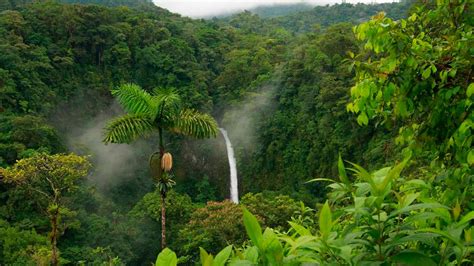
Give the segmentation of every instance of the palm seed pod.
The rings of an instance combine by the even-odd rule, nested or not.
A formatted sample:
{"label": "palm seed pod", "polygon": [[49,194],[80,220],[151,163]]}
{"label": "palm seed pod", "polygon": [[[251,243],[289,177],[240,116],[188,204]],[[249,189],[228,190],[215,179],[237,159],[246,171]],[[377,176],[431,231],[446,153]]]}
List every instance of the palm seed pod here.
{"label": "palm seed pod", "polygon": [[164,171],[169,172],[171,170],[172,166],[172,155],[169,153],[164,153],[162,157],[161,164],[161,166]]}

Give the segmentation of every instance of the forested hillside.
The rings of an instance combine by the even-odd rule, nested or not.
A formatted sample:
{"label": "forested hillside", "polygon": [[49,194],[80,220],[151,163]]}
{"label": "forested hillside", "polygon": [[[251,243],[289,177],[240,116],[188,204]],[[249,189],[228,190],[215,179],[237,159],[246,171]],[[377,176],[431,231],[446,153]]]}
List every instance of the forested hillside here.
{"label": "forested hillside", "polygon": [[313,8],[314,7],[306,3],[297,3],[295,4],[280,4],[268,5],[258,6],[250,10],[251,12],[256,14],[263,18],[268,17],[274,17],[283,16],[295,13],[302,11],[308,10]]}
{"label": "forested hillside", "polygon": [[61,3],[78,4],[82,4],[87,5],[87,4],[108,6],[113,7],[121,6],[134,7],[153,7],[154,5],[151,0],[41,0],[37,1],[33,0],[0,0],[0,10],[3,10],[20,8],[26,5],[36,2],[45,2],[55,3],[53,2]]}
{"label": "forested hillside", "polygon": [[[228,17],[196,20],[180,16],[145,1],[64,1],[55,2],[5,1],[0,3],[0,265],[192,265],[368,265],[471,265],[473,261],[473,127],[473,7],[467,0],[411,2],[372,5],[335,4],[278,16],[278,10],[261,11],[263,17],[248,11]],[[226,145],[217,127],[226,128],[236,153],[240,203],[229,202],[229,168]]]}

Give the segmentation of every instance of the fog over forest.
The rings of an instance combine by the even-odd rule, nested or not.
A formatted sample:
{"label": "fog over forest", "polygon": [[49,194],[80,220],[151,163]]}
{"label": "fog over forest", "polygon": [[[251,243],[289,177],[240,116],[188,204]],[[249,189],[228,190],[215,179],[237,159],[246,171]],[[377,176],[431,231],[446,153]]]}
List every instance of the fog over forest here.
{"label": "fog over forest", "polygon": [[[340,3],[343,1],[329,0],[254,0],[238,0],[234,1],[226,0],[154,0],[153,2],[157,5],[179,14],[196,18],[215,16],[232,13],[254,8],[260,6],[300,3],[306,3],[312,5],[322,5]],[[374,2],[378,3],[397,2],[392,0],[347,0],[346,3],[370,3]]]}

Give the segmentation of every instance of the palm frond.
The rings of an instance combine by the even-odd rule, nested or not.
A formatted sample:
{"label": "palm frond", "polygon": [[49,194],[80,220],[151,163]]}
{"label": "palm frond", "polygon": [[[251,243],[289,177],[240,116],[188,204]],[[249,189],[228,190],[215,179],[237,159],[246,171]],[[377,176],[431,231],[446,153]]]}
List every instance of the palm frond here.
{"label": "palm frond", "polygon": [[197,112],[197,111],[189,109],[181,111],[174,124],[174,128],[170,129],[177,133],[198,138],[203,138],[216,137],[218,130],[217,124],[215,120],[210,115]]}
{"label": "palm frond", "polygon": [[154,102],[152,97],[149,93],[144,90],[139,86],[134,84],[123,84],[116,89],[112,90],[112,94],[128,113],[134,114],[147,115],[153,120],[156,116],[158,108],[157,103]]}
{"label": "palm frond", "polygon": [[175,111],[179,110],[181,105],[181,98],[174,88],[155,88],[153,92],[153,97],[152,95],[153,101],[157,104],[158,110],[158,115],[160,115],[164,110],[168,113],[172,113]]}
{"label": "palm frond", "polygon": [[138,138],[139,137],[149,134],[154,128],[152,123],[150,119],[147,115],[139,114],[141,115],[132,114],[128,114],[117,118],[108,123],[105,129],[105,136],[103,140],[104,143],[129,143]]}

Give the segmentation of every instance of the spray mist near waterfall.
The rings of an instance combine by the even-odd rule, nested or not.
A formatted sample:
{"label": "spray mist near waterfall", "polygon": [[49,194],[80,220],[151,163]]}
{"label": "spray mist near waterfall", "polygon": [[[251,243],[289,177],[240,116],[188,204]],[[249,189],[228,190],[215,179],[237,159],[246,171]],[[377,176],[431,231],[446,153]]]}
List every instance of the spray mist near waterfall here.
{"label": "spray mist near waterfall", "polygon": [[[237,177],[237,161],[242,161],[244,154],[248,155],[252,153],[258,145],[259,127],[265,119],[273,113],[274,101],[276,86],[267,85],[262,87],[256,92],[249,93],[239,104],[234,105],[225,112],[222,121],[222,128],[219,128],[225,139],[230,170],[230,185],[231,199],[234,203],[238,203],[238,182],[240,178],[241,182],[246,177],[243,175]],[[234,154],[234,147],[236,152]]]}
{"label": "spray mist near waterfall", "polygon": [[222,128],[219,128],[225,140],[228,157],[229,166],[230,170],[230,191],[231,201],[237,204],[239,202],[238,189],[238,178],[237,174],[236,161],[232,144],[229,138],[226,130]]}

